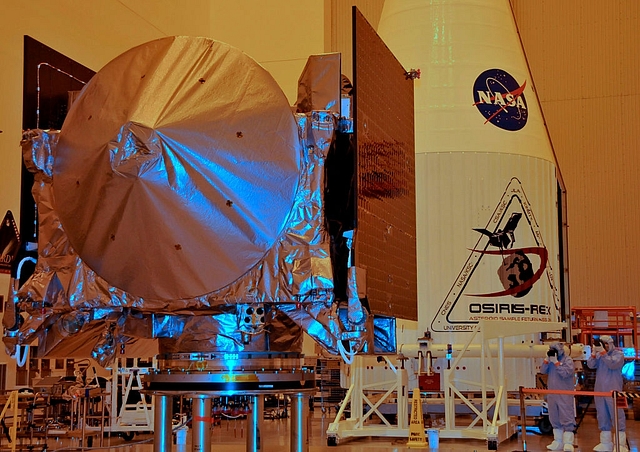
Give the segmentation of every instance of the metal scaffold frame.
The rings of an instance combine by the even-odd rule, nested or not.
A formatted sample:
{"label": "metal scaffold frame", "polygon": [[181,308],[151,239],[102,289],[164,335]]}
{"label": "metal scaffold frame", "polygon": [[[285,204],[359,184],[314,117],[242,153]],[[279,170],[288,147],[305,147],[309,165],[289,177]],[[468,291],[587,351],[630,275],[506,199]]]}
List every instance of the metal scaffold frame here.
{"label": "metal scaffold frame", "polygon": [[[441,436],[447,438],[456,438],[499,439],[501,428],[509,426],[506,385],[504,366],[504,346],[503,337],[498,337],[497,376],[493,365],[494,361],[489,344],[489,339],[483,333],[482,322],[475,326],[463,350],[457,354],[449,368],[444,370],[445,400],[445,429],[440,431]],[[481,341],[480,363],[481,377],[480,382],[456,378],[454,370],[465,356],[466,351],[479,334]],[[455,408],[456,397],[474,413],[475,417],[467,426],[461,427],[456,426]],[[481,407],[477,408],[471,399],[457,389],[457,384],[465,384],[472,387],[478,387],[481,392]],[[514,433],[507,429],[504,439]],[[482,422],[482,428],[476,428],[478,422]],[[493,397],[490,397],[489,392],[493,392]]]}
{"label": "metal scaffold frame", "polygon": [[[121,368],[116,367],[117,371],[113,375],[111,382],[112,386],[111,393],[117,395],[118,389],[118,379],[121,379],[121,386],[125,388],[121,405],[117,411],[115,408],[116,397],[112,397],[112,408],[110,412],[110,421],[111,431],[134,431],[142,429],[148,431],[152,431],[154,411],[153,403],[148,403],[145,396],[142,392],[144,388],[141,379],[141,369]],[[136,422],[128,413],[132,408],[137,411],[143,411],[145,422]],[[133,389],[140,397],[140,401],[135,404],[128,403],[129,397]],[[118,364],[118,360],[116,360],[116,365]]]}
{"label": "metal scaffold frame", "polygon": [[[585,344],[591,344],[594,338],[604,334],[612,336],[619,347],[620,341],[624,341],[624,347],[632,346],[635,350],[635,357],[640,359],[640,331],[638,328],[638,315],[636,307],[632,306],[593,306],[589,307],[571,307],[572,328],[578,342]],[[628,344],[626,338],[630,338],[631,344]]]}
{"label": "metal scaffold frame", "polygon": [[19,425],[18,406],[18,391],[12,391],[9,396],[5,405],[0,415],[0,420],[3,426],[6,426],[5,421],[10,413],[13,424],[8,427],[9,441],[11,445],[11,451],[15,452],[17,441],[17,433]]}
{"label": "metal scaffold frame", "polygon": [[[567,325],[557,322],[507,322],[480,320],[461,349],[456,349],[455,357],[443,374],[445,425],[439,432],[440,438],[458,438],[481,439],[498,443],[516,434],[518,430],[517,419],[509,418],[506,384],[504,338],[563,329]],[[403,364],[397,367],[392,364],[389,357],[383,357],[395,373],[396,379],[363,385],[366,369],[361,356],[356,356],[351,367],[350,387],[334,420],[327,429],[328,443],[333,446],[341,439],[366,436],[408,437],[408,407],[409,403],[408,376]],[[454,371],[464,357],[479,359],[482,370],[479,381],[457,378]],[[473,418],[467,425],[456,425],[456,406],[461,402],[471,410]],[[384,402],[397,404],[397,425],[392,425],[378,409]],[[481,401],[479,405],[457,388],[462,385],[477,387],[481,393]],[[364,391],[377,389],[388,384],[392,384],[383,397],[373,404]],[[532,346],[524,344],[520,346],[509,345],[509,353],[520,355],[531,350]],[[365,421],[375,412],[384,424],[365,425]],[[342,419],[349,403],[351,407],[350,417]],[[402,349],[420,350],[420,346],[410,346]],[[442,348],[441,344],[430,344],[426,347]],[[397,359],[402,363],[406,356],[398,355]],[[371,408],[364,414],[365,403]]]}
{"label": "metal scaffold frame", "polygon": [[[340,438],[370,436],[399,437],[407,437],[409,432],[408,417],[408,374],[403,365],[397,366],[386,356],[381,356],[387,363],[395,378],[371,384],[364,384],[364,375],[366,371],[362,356],[356,355],[351,366],[351,375],[350,386],[333,422],[329,424],[327,431],[328,445],[336,445]],[[397,423],[393,426],[378,409],[383,403],[392,401],[394,397],[397,405]],[[391,385],[384,395],[375,403],[366,395],[365,391],[387,385]],[[383,424],[365,425],[365,423],[374,413],[382,420]],[[349,418],[341,420],[348,405],[351,407]],[[365,402],[370,409],[364,414]]]}
{"label": "metal scaffold frame", "polygon": [[[132,439],[134,432],[146,432],[153,431],[155,406],[152,400],[148,402],[143,390],[141,375],[149,370],[149,368],[139,367],[119,367],[125,363],[124,359],[116,358],[112,366],[111,378],[108,382],[108,391],[102,394],[102,403],[106,405],[106,417],[102,416],[99,426],[92,426],[87,429],[93,431],[98,430],[111,433],[122,432]],[[129,401],[130,396],[140,399],[133,403]]]}

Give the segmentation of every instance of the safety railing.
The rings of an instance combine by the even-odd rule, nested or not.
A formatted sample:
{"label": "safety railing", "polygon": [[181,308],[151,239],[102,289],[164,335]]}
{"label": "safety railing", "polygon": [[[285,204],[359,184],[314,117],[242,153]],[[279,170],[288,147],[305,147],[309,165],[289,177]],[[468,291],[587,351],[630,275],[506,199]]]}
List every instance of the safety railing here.
{"label": "safety railing", "polygon": [[[612,397],[613,399],[614,407],[619,408],[618,399],[623,397],[625,402],[627,398],[638,397],[637,393],[631,393],[615,391],[604,392],[588,391],[555,390],[532,388],[525,388],[521,386],[519,389],[520,397],[521,426],[523,446],[523,450],[527,451],[526,438],[526,425],[525,394],[560,394],[576,396]],[[615,438],[618,438],[618,410],[614,409],[614,416]],[[620,452],[620,446],[618,441],[616,441],[616,452]]]}

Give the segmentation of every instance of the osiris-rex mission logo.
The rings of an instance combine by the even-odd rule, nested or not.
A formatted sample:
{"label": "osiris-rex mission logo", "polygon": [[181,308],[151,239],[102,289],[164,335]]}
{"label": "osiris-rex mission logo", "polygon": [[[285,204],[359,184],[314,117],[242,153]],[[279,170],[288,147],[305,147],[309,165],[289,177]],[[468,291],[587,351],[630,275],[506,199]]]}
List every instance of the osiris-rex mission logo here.
{"label": "osiris-rex mission logo", "polygon": [[471,331],[480,319],[516,322],[559,322],[560,302],[547,248],[544,243],[541,230],[520,181],[516,178],[511,178],[494,212],[485,227],[470,227],[478,236],[476,244],[469,249],[470,253],[431,324],[432,331],[449,332]]}
{"label": "osiris-rex mission logo", "polygon": [[485,118],[485,124],[488,122],[504,130],[515,131],[522,129],[527,123],[527,105],[524,93],[526,85],[526,79],[521,86],[509,73],[500,69],[489,69],[480,74],[475,81],[473,88],[474,105]]}

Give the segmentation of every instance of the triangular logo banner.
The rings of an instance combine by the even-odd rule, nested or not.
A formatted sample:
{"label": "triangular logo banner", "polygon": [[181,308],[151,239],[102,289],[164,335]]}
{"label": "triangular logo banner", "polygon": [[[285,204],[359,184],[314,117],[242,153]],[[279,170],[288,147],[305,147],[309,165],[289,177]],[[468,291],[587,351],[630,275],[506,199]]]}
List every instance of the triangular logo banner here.
{"label": "triangular logo banner", "polygon": [[12,266],[20,248],[20,238],[19,231],[11,211],[7,211],[0,227],[0,273],[11,273]]}
{"label": "triangular logo banner", "polygon": [[513,177],[506,188],[487,226],[483,228],[470,226],[479,237],[431,324],[432,331],[443,332],[471,331],[480,319],[510,321],[559,322],[560,303],[548,252],[532,208],[518,179]]}

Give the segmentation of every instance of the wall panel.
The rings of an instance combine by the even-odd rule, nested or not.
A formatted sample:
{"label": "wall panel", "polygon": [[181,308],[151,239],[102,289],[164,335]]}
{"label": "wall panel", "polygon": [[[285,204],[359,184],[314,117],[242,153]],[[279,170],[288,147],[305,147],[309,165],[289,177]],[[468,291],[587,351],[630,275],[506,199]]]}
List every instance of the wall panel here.
{"label": "wall panel", "polygon": [[640,237],[636,231],[636,222],[640,215],[640,203],[636,194],[640,189],[640,155],[637,151],[640,143],[640,128],[636,126],[640,116],[639,50],[640,30],[637,25],[640,14],[640,3],[633,0],[602,1],[592,0],[542,1],[511,0],[522,39],[568,193],[569,251],[571,303],[575,306],[624,305],[640,306],[635,283],[636,256],[640,250]]}

